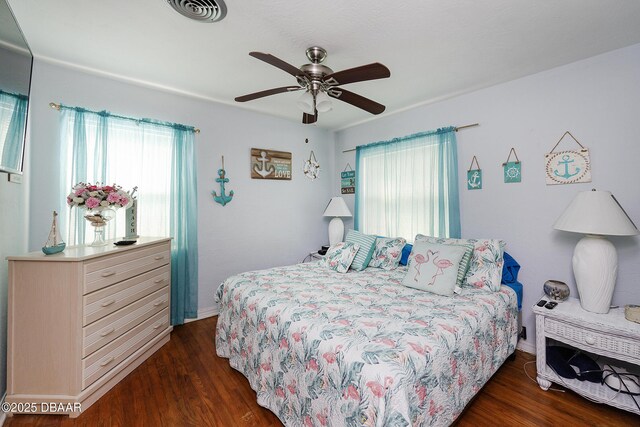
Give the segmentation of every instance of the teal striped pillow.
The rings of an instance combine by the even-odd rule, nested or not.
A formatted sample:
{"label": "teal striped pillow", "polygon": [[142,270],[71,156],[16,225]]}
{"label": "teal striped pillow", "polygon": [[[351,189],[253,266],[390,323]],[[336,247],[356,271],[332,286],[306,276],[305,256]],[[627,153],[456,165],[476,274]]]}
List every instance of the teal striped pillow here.
{"label": "teal striped pillow", "polygon": [[367,267],[371,259],[375,247],[376,237],[373,235],[367,235],[354,230],[349,230],[346,237],[345,242],[356,244],[360,247],[350,267],[352,270],[361,271]]}

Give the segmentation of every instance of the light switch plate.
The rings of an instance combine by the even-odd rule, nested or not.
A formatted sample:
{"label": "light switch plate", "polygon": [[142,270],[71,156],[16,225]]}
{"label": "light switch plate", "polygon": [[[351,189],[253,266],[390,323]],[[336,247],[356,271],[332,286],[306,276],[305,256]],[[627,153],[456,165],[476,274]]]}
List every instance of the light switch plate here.
{"label": "light switch plate", "polygon": [[9,182],[17,184],[22,184],[23,179],[22,175],[16,174],[9,174],[8,177]]}

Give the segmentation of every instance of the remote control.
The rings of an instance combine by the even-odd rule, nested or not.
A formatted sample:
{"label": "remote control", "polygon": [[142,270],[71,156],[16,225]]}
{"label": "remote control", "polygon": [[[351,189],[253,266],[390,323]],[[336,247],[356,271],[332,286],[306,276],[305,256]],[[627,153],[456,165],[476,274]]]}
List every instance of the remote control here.
{"label": "remote control", "polygon": [[550,309],[552,309],[556,307],[558,303],[556,302],[548,302],[545,306],[545,308]]}
{"label": "remote control", "polygon": [[544,304],[547,304],[547,301],[545,300],[541,300],[536,304],[538,307],[542,307],[546,305]]}

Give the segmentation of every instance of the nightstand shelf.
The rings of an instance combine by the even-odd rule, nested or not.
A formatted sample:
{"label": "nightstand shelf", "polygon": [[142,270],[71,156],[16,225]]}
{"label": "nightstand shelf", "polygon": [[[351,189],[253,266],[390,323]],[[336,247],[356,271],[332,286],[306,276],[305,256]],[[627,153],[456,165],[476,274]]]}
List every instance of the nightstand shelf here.
{"label": "nightstand shelf", "polygon": [[308,262],[314,262],[320,260],[324,258],[324,255],[320,255],[317,251],[315,251],[306,255],[306,256],[303,261],[303,263]]}
{"label": "nightstand shelf", "polygon": [[623,308],[612,309],[606,314],[591,313],[582,309],[578,299],[571,298],[552,309],[534,306],[534,312],[536,316],[537,379],[541,388],[547,390],[553,382],[564,386],[592,400],[614,406],[640,415],[640,413],[631,396],[615,392],[606,386],[586,381],[580,381],[560,377],[546,364],[546,349],[549,339],[604,358],[609,365],[618,366],[623,362],[627,366],[632,366],[635,372],[640,371],[640,324],[625,320]]}

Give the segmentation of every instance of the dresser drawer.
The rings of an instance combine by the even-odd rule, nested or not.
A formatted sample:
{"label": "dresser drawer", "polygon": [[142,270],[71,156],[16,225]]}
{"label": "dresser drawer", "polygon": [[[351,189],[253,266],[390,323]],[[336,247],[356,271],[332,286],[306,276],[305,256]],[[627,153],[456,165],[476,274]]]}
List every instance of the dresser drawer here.
{"label": "dresser drawer", "polygon": [[120,255],[101,258],[86,263],[84,269],[85,275],[84,294],[87,294],[135,276],[145,272],[169,263],[171,258],[170,251],[170,245],[168,243],[159,245],[132,250],[124,252]]}
{"label": "dresser drawer", "polygon": [[84,296],[83,301],[84,308],[83,313],[83,327],[130,304],[166,286],[170,283],[170,266],[166,265],[155,270],[140,275]]}
{"label": "dresser drawer", "polygon": [[627,339],[623,337],[615,336],[566,323],[557,321],[546,317],[544,326],[546,332],[568,340],[583,348],[590,348],[608,351],[614,355],[621,356],[625,361],[630,357],[640,361],[640,344],[637,340]]}
{"label": "dresser drawer", "polygon": [[169,327],[169,308],[165,309],[148,319],[86,358],[82,360],[82,390],[90,385],[112,369],[148,342],[154,337]]}
{"label": "dresser drawer", "polygon": [[170,288],[167,286],[83,328],[83,350],[82,357],[85,357],[109,343],[150,317],[168,307],[169,303],[169,296]]}

